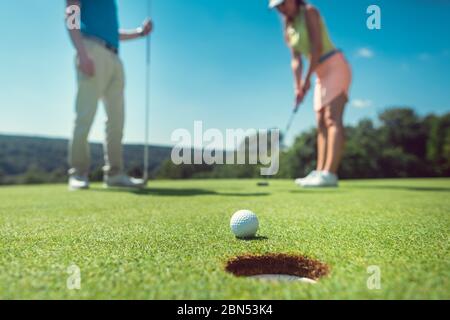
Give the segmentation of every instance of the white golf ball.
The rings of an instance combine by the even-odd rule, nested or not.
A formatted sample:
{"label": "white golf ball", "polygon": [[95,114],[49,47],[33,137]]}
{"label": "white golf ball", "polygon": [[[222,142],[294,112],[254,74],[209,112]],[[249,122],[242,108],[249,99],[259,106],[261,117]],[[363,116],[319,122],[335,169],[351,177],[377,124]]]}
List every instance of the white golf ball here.
{"label": "white golf ball", "polygon": [[250,238],[255,236],[258,230],[259,226],[259,222],[256,214],[249,210],[238,210],[232,217],[230,222],[230,226],[233,233],[236,237],[241,238]]}

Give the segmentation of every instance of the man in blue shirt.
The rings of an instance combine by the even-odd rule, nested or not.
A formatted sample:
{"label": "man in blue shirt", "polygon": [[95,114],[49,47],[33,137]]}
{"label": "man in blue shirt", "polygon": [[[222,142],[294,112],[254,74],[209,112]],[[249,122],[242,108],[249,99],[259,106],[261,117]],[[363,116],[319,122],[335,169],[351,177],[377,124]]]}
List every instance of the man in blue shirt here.
{"label": "man in blue shirt", "polygon": [[119,55],[119,42],[149,36],[153,27],[151,20],[146,20],[142,26],[134,30],[120,30],[119,27],[116,0],[67,0],[66,14],[68,20],[76,7],[81,14],[78,27],[70,27],[68,23],[70,37],[77,53],[77,71],[78,87],[76,99],[76,116],[73,135],[69,148],[69,190],[87,189],[89,185],[88,176],[90,164],[88,137],[96,112],[99,99],[104,102],[107,117],[106,126],[106,140],[104,146],[105,159],[104,178],[105,187],[144,187],[144,181],[140,179],[134,179],[124,174],[123,169],[122,143],[124,120],[124,70]]}

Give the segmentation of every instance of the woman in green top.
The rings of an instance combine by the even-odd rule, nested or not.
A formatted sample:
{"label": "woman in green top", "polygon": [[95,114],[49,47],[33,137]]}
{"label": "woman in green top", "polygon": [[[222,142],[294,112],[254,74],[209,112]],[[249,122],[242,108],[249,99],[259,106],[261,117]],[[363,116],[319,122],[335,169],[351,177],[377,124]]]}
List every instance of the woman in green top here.
{"label": "woman in green top", "polygon": [[[336,187],[338,183],[337,172],[341,159],[345,141],[343,118],[344,109],[348,99],[348,94],[351,82],[351,71],[350,67],[341,51],[336,49],[330,38],[325,24],[317,9],[302,0],[270,0],[269,6],[278,10],[284,19],[286,41],[292,52],[292,65],[295,81],[295,108],[297,109],[310,89],[312,75],[316,74],[316,82],[314,96],[314,108],[316,112],[318,128],[317,147],[317,168],[305,178],[297,179],[296,183],[304,187]],[[303,72],[302,55],[309,57],[309,67],[304,78],[302,78]]]}

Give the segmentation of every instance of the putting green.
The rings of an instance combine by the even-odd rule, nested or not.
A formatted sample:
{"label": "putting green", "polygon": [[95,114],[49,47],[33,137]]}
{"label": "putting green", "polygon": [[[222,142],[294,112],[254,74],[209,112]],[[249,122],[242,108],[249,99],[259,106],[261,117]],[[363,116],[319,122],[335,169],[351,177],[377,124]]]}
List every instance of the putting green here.
{"label": "putting green", "polygon": [[[69,193],[65,185],[6,187],[0,188],[0,299],[24,298],[167,299],[187,298],[192,299],[311,299],[367,298],[388,299],[403,298],[450,299],[450,260],[449,251],[450,211],[450,179],[411,179],[407,180],[384,180],[344,181],[338,190],[304,190],[296,188],[291,181],[271,181],[270,187],[260,188],[254,180],[159,181],[150,183],[150,189],[139,192],[104,190],[97,184],[88,191]],[[223,270],[227,259],[250,253],[282,253],[306,255],[327,264],[331,272],[314,285],[295,282],[275,282],[234,277]],[[258,215],[260,222],[260,238],[253,241],[236,241],[229,229],[229,218],[238,209],[250,209]],[[80,268],[81,290],[69,290],[66,283],[77,274],[67,269],[72,263]],[[369,289],[366,283],[375,284],[373,270],[379,270],[381,289]]]}

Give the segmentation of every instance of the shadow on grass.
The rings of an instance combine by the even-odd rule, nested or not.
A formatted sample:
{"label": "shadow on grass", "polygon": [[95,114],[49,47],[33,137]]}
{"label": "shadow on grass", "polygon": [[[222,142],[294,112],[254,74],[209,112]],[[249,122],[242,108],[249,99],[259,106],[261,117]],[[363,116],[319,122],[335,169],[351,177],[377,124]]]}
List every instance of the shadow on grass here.
{"label": "shadow on grass", "polygon": [[156,188],[134,189],[128,189],[112,188],[110,189],[92,189],[93,191],[108,192],[125,192],[134,194],[139,195],[145,195],[168,196],[199,196],[216,195],[220,196],[241,197],[249,197],[266,196],[271,193],[222,193],[214,191],[203,189],[197,189],[187,188],[183,189],[161,188]]}
{"label": "shadow on grass", "polygon": [[293,190],[289,191],[290,193],[297,194],[306,194],[310,195],[313,194],[318,194],[316,195],[327,193],[341,193],[345,191],[341,189],[322,188],[316,188],[314,189],[307,189]]}
{"label": "shadow on grass", "polygon": [[392,190],[413,191],[418,191],[423,192],[421,191],[434,192],[448,192],[450,191],[450,187],[428,187],[424,186],[424,187],[393,185],[356,185],[354,186],[348,187],[346,188],[357,189],[367,189],[388,190]]}
{"label": "shadow on grass", "polygon": [[351,190],[362,189],[385,190],[411,191],[426,192],[450,192],[450,187],[437,187],[417,186],[395,185],[359,185],[355,184],[357,185],[346,186],[342,188],[318,188],[304,189],[289,191],[290,193],[299,194],[306,194],[311,195],[315,194],[332,193],[340,193],[345,192]]}
{"label": "shadow on grass", "polygon": [[254,236],[256,237],[248,238],[236,238],[237,240],[242,241],[250,242],[257,241],[264,241],[269,239],[268,237],[264,236]]}

